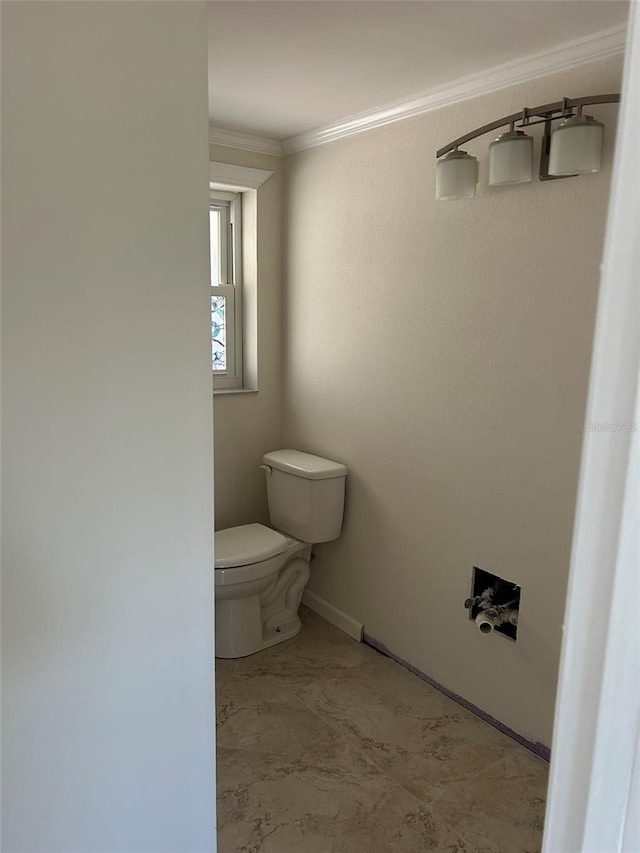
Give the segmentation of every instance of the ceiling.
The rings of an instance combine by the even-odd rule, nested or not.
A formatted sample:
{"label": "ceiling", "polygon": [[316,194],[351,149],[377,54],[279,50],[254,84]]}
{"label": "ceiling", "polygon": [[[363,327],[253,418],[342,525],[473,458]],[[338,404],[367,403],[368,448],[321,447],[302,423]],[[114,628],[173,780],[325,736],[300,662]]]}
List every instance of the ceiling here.
{"label": "ceiling", "polygon": [[479,73],[500,64],[624,24],[629,4],[620,0],[215,0],[209,3],[209,105],[211,122],[217,128],[255,135],[280,141],[361,114],[419,97],[467,75]]}

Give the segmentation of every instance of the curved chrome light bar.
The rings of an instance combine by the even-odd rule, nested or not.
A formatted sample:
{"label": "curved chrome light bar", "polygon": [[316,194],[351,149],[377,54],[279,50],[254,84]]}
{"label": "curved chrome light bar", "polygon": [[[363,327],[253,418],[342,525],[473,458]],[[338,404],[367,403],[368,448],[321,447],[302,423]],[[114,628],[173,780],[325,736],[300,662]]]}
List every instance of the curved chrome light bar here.
{"label": "curved chrome light bar", "polygon": [[546,124],[542,144],[539,178],[543,180],[555,179],[560,176],[550,175],[548,169],[551,134],[551,122],[572,117],[576,109],[578,117],[582,115],[582,111],[585,106],[620,102],[620,93],[598,95],[590,95],[578,98],[564,98],[558,101],[533,107],[525,107],[519,112],[510,114],[476,129],[456,139],[439,149],[436,153],[436,159],[450,152],[455,151],[464,143],[502,127],[508,126],[512,132],[515,127],[524,128],[541,123]]}

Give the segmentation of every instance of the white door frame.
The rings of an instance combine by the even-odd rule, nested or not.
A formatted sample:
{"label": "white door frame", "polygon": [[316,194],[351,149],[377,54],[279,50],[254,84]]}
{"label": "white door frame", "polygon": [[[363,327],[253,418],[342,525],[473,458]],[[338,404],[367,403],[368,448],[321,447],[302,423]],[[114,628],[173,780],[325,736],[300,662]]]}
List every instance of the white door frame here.
{"label": "white door frame", "polygon": [[637,0],[632,0],[614,169],[599,300],[573,544],[555,720],[547,814],[543,846],[543,853],[637,853],[640,849],[640,289],[640,160],[637,153],[640,136],[640,16]]}

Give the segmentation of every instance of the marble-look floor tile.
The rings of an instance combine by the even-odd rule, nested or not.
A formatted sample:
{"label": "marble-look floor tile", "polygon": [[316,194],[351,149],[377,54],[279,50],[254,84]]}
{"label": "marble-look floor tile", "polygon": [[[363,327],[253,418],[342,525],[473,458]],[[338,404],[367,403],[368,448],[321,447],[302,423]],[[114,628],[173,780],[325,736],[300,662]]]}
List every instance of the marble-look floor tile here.
{"label": "marble-look floor tile", "polygon": [[302,607],[303,631],[295,638],[247,658],[216,662],[218,746],[219,853],[420,853],[424,851],[468,851],[472,853],[530,853],[540,850],[548,765],[390,659],[349,637]]}
{"label": "marble-look floor tile", "polygon": [[[320,679],[314,683],[300,686],[296,691],[302,702],[338,731],[356,740],[368,757],[421,801],[428,803],[442,796],[450,784],[466,779],[521,748],[514,742],[423,681],[386,658],[357,670],[357,677]],[[390,673],[390,684],[385,680],[390,665],[396,672]]]}
{"label": "marble-look floor tile", "polygon": [[320,745],[331,745],[339,736],[336,731],[305,705],[279,679],[268,676],[258,676],[251,679],[233,681],[229,683],[219,682],[216,699],[217,744],[224,747],[249,749],[260,752],[268,752],[292,758],[303,758],[308,751]]}
{"label": "marble-look floor tile", "polygon": [[292,685],[310,683],[321,677],[341,676],[369,661],[372,656],[378,656],[374,650],[354,640],[307,609],[303,607],[299,610],[303,629],[296,637],[253,655],[231,661],[217,661],[215,665],[222,663],[218,670],[229,679],[247,680],[266,675]]}
{"label": "marble-look floor tile", "polygon": [[475,851],[424,806],[369,764],[347,742],[330,749],[310,751],[304,760],[293,761],[269,754],[254,754],[246,750],[219,749],[218,779],[219,853],[378,853],[399,853]]}
{"label": "marble-look floor tile", "polygon": [[471,779],[450,786],[446,792],[431,808],[471,844],[480,853],[539,853],[541,846],[545,809],[548,769],[547,763],[522,748]]}

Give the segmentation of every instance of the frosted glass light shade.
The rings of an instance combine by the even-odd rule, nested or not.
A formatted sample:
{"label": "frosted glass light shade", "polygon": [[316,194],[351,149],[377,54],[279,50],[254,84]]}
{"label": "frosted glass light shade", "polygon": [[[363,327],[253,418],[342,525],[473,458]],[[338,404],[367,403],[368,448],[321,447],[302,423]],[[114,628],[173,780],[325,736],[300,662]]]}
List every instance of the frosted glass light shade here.
{"label": "frosted glass light shade", "polygon": [[493,186],[531,182],[533,175],[533,138],[520,131],[510,131],[503,134],[491,143],[489,150],[489,185]]}
{"label": "frosted glass light shade", "polygon": [[550,175],[563,176],[592,173],[600,171],[604,125],[589,116],[576,116],[565,120],[552,133],[551,139],[548,171]]}
{"label": "frosted glass light shade", "polygon": [[436,200],[455,200],[475,196],[478,173],[478,162],[476,158],[463,151],[453,150],[440,159],[437,164],[436,181]]}

